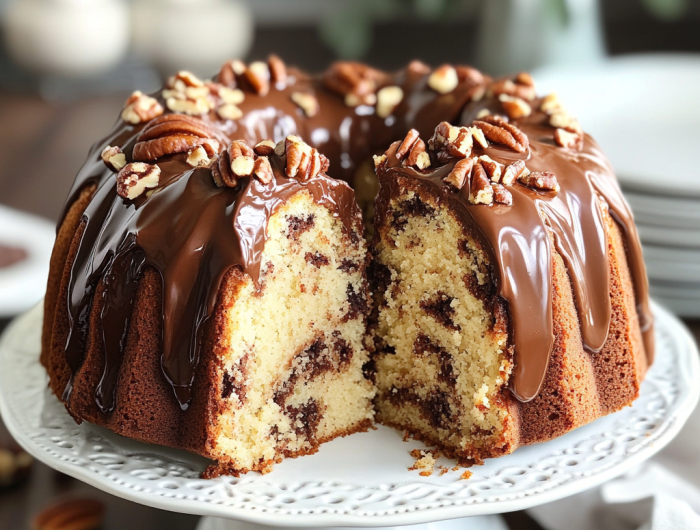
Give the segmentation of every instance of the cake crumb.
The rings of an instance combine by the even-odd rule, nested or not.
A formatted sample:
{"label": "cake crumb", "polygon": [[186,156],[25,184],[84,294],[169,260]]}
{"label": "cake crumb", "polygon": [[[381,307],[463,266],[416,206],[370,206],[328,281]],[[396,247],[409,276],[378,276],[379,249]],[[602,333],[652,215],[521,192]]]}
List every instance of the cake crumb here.
{"label": "cake crumb", "polygon": [[409,441],[410,437],[410,435],[409,431],[405,431],[404,433],[403,440],[405,442]]}
{"label": "cake crumb", "polygon": [[471,472],[467,470],[468,471],[466,471],[460,475],[460,478],[464,480],[468,480],[472,475],[472,472]]}
{"label": "cake crumb", "polygon": [[457,466],[454,467],[450,470],[454,471],[458,471],[459,469],[459,467]]}
{"label": "cake crumb", "polygon": [[442,476],[450,471],[450,469],[446,467],[442,466],[438,466],[438,468],[440,471],[439,476]]}
{"label": "cake crumb", "polygon": [[416,458],[416,461],[412,467],[408,468],[410,470],[420,470],[420,476],[431,476],[440,454],[435,450],[425,450],[415,449],[410,453],[412,457]]}

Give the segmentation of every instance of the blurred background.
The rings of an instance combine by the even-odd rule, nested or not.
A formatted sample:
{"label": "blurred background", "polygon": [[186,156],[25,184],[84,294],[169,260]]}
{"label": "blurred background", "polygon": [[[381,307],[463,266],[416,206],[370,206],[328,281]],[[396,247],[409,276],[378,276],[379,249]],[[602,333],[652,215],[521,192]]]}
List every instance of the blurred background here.
{"label": "blurred background", "polygon": [[[318,73],[338,58],[362,60],[382,69],[398,69],[414,58],[435,66],[448,62],[474,65],[493,75],[531,70],[541,94],[554,89],[611,158],[638,222],[654,297],[684,319],[700,338],[700,166],[695,160],[700,148],[700,0],[91,0],[0,0],[0,328],[42,298],[55,225],[72,181],[91,144],[109,131],[130,92],[137,89],[147,92],[158,88],[164,76],[186,68],[205,78],[214,74],[226,59],[261,60],[274,51],[288,63]],[[194,528],[198,518],[161,512],[114,499],[34,462],[15,445],[0,425],[0,530],[29,529],[31,517],[52,501],[70,495],[90,495],[108,507],[102,528]],[[506,515],[501,528],[543,528],[526,513]]]}

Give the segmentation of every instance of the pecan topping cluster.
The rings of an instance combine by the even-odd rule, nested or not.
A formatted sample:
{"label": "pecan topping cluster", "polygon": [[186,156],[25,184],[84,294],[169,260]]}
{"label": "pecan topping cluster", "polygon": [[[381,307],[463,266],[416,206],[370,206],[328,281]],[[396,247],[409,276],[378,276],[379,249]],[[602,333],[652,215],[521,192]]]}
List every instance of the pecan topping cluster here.
{"label": "pecan topping cluster", "polygon": [[288,77],[286,65],[277,55],[271,54],[266,62],[256,61],[246,65],[243,61],[237,60],[228,61],[222,67],[217,77],[218,83],[228,88],[233,89],[237,88],[245,90],[250,90],[261,96],[268,95],[271,85],[280,90],[286,88]]}
{"label": "pecan topping cluster", "polygon": [[163,114],[164,110],[160,103],[155,99],[136,90],[127,100],[121,115],[122,120],[135,125],[152,119]]}
{"label": "pecan topping cluster", "polygon": [[426,146],[423,140],[419,138],[419,134],[417,130],[411,129],[403,140],[392,143],[385,155],[374,157],[375,168],[386,164],[388,157],[394,157],[403,167],[414,167],[420,170],[428,168],[431,163],[430,156],[426,150]]}
{"label": "pecan topping cluster", "polygon": [[[469,85],[483,85],[486,81],[485,76],[480,72],[472,67],[462,66],[454,66],[446,64],[439,67],[432,72],[428,78],[428,87],[442,95],[447,94],[455,90],[461,83],[465,83]],[[475,91],[472,95],[472,99],[477,100],[483,96],[483,91]]]}
{"label": "pecan topping cluster", "polygon": [[116,178],[117,184],[116,189],[119,196],[125,199],[132,200],[137,198],[148,189],[158,187],[161,170],[159,166],[141,162],[134,162],[126,165],[117,173]]}
{"label": "pecan topping cluster", "polygon": [[374,105],[377,101],[377,91],[380,86],[387,85],[391,79],[384,73],[361,63],[345,61],[341,61],[333,64],[324,75],[324,84],[330,90],[344,97],[346,106],[354,107],[361,105]]}
{"label": "pecan topping cluster", "polygon": [[474,153],[473,149],[480,148],[482,153],[489,145],[489,141],[507,146],[517,152],[525,152],[529,144],[527,136],[503,117],[490,116],[480,120],[475,120],[471,126],[457,127],[445,122],[440,123],[428,143],[429,152],[416,130],[410,130],[402,141],[394,142],[384,155],[374,157],[375,168],[384,170],[388,167],[397,167],[396,160],[404,167],[414,167],[420,170],[430,167],[432,155],[441,164],[453,163],[448,174],[442,180],[455,191],[468,190],[469,203],[489,205],[497,204],[512,205],[513,197],[509,188],[517,182],[525,186],[542,191],[559,192],[559,186],[555,175],[550,172],[529,172],[524,160],[516,160],[507,165],[497,161],[485,154]]}
{"label": "pecan topping cluster", "polygon": [[291,135],[276,145],[272,140],[263,140],[251,148],[244,140],[237,140],[231,143],[211,165],[213,180],[218,187],[236,187],[240,178],[253,176],[264,184],[270,183],[274,177],[274,171],[270,162],[270,156],[275,155],[285,158],[284,170],[287,177],[296,178],[304,182],[328,169],[328,159],[296,136]]}
{"label": "pecan topping cluster", "polygon": [[134,147],[132,156],[134,161],[147,162],[153,162],[165,156],[189,152],[198,147],[202,147],[210,158],[216,155],[222,149],[224,141],[223,136],[208,124],[200,119],[182,114],[168,114],[152,120],[142,131],[137,138],[137,142]]}
{"label": "pecan topping cluster", "polygon": [[551,93],[543,98],[540,105],[540,110],[548,115],[548,124],[555,128],[554,141],[561,147],[577,150],[581,150],[583,146],[584,135],[581,127],[577,119],[566,110],[555,93]]}

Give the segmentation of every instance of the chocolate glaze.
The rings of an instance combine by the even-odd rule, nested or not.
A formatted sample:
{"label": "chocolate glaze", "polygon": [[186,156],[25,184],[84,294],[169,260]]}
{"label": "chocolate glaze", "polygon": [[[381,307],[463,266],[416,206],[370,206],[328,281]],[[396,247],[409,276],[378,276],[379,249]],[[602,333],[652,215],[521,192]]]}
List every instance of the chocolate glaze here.
{"label": "chocolate glaze", "polygon": [[[518,122],[518,127],[528,136],[530,145],[527,152],[520,154],[493,144],[486,149],[475,147],[474,155],[484,154],[501,163],[508,164],[523,158],[531,171],[551,171],[557,176],[561,189],[558,193],[537,191],[516,182],[509,190],[513,197],[512,206],[470,204],[468,186],[457,192],[442,182],[453,168],[453,162],[424,171],[402,166],[389,151],[387,169],[379,171],[380,189],[376,211],[378,226],[383,226],[389,201],[408,189],[405,177],[451,208],[468,231],[491,257],[497,294],[508,302],[515,354],[515,365],[510,387],[516,398],[524,402],[532,400],[538,393],[543,383],[554,341],[552,315],[552,274],[550,238],[569,271],[584,344],[588,351],[595,353],[602,349],[607,338],[611,314],[607,237],[601,208],[608,208],[626,236],[628,252],[649,363],[653,358],[652,318],[648,310],[647,279],[632,215],[622,195],[609,163],[593,140],[585,135],[583,151],[578,152],[556,146],[553,141],[553,129],[545,124],[546,117],[537,111],[532,117]],[[468,105],[461,119],[462,123],[469,125],[480,109],[493,106],[493,101]]]}
{"label": "chocolate glaze", "polygon": [[[136,137],[145,124],[133,126],[120,120],[108,136],[94,145],[82,170],[74,181],[62,218],[86,185],[97,183],[95,196],[82,217],[85,227],[76,259],[73,261],[68,296],[70,335],[66,345],[66,359],[74,375],[83,361],[88,332],[88,318],[100,281],[108,288],[100,290],[105,301],[100,319],[106,356],[104,372],[97,391],[96,402],[105,414],[114,409],[114,396],[138,282],[144,266],[158,269],[164,285],[162,370],[183,409],[187,408],[199,354],[197,346],[203,324],[212,313],[222,278],[231,267],[238,267],[257,283],[269,216],[290,196],[304,188],[342,220],[346,229],[359,222],[352,190],[344,183],[320,176],[306,183],[286,178],[276,170],[276,178],[266,187],[254,179],[243,179],[236,189],[214,187],[209,169],[192,169],[185,164],[183,154],[157,161],[162,170],[160,185],[156,190],[129,202],[116,195],[114,173],[105,168],[99,153],[107,145],[120,146],[130,161]],[[579,157],[602,181],[589,176],[589,179],[573,178],[583,171],[569,168],[570,162],[546,142],[538,142],[531,135],[530,170],[540,169],[531,163],[540,160],[544,166],[555,160],[560,174],[571,171],[573,181],[557,199],[524,188],[513,188],[514,207],[485,208],[481,211],[454,194],[444,195],[465,212],[482,233],[498,265],[499,292],[509,303],[516,345],[515,395],[523,400],[531,399],[539,387],[552,343],[548,233],[553,232],[556,244],[571,269],[587,347],[594,351],[603,346],[610,310],[597,290],[601,285],[607,290],[607,266],[594,256],[606,254],[605,237],[598,209],[586,206],[597,200],[588,183],[592,178],[625,231],[641,315],[646,309],[646,277],[630,212],[602,155],[587,138],[587,156]],[[468,105],[475,92],[483,87],[464,81],[451,94],[439,95],[427,86],[427,75],[406,70],[389,76],[388,83],[401,86],[405,96],[393,114],[384,120],[376,116],[374,106],[345,107],[342,96],[327,90],[320,78],[312,78],[291,68],[285,87],[273,87],[265,97],[246,91],[245,101],[239,105],[244,115],[237,120],[222,121],[214,113],[200,117],[211,123],[231,140],[243,139],[252,144],[268,138],[279,141],[289,134],[297,134],[331,160],[331,174],[351,183],[358,165],[415,127],[425,137],[442,121],[457,122],[462,111],[477,112],[476,104]],[[321,111],[310,119],[291,100],[293,91],[315,93]],[[519,155],[493,148],[486,150],[493,159],[504,161]],[[438,189],[440,171],[418,176]],[[549,216],[546,229],[537,212],[543,208]],[[581,206],[574,217],[572,205],[579,199]],[[646,336],[651,336],[651,318],[641,320],[648,323]],[[66,389],[65,399],[70,398],[71,384]],[[154,95],[166,108],[160,94]]]}

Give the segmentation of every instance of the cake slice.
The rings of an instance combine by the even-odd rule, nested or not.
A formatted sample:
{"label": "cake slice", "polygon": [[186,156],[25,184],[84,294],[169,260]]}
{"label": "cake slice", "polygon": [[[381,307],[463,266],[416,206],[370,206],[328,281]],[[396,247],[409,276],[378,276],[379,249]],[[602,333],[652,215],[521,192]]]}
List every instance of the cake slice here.
{"label": "cake slice", "polygon": [[377,421],[407,432],[468,465],[509,453],[522,445],[549,440],[631,403],[638,395],[639,387],[653,352],[645,351],[637,304],[642,308],[647,299],[635,300],[634,282],[646,282],[645,275],[630,275],[626,254],[638,257],[639,243],[633,230],[633,221],[608,166],[591,138],[581,133],[580,141],[567,147],[555,141],[545,114],[537,113],[517,125],[500,116],[483,116],[463,127],[441,123],[426,143],[413,131],[375,159],[380,188],[376,204],[373,256],[374,301],[372,363],[377,389]]}

